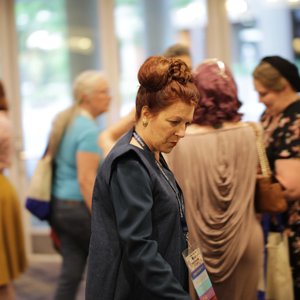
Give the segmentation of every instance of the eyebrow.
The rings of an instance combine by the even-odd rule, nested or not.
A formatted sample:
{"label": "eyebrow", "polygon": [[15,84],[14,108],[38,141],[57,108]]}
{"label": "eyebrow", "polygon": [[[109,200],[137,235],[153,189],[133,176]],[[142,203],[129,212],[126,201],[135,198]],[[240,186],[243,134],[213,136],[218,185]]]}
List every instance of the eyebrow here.
{"label": "eyebrow", "polygon": [[269,93],[269,91],[256,91],[260,94],[265,94]]}

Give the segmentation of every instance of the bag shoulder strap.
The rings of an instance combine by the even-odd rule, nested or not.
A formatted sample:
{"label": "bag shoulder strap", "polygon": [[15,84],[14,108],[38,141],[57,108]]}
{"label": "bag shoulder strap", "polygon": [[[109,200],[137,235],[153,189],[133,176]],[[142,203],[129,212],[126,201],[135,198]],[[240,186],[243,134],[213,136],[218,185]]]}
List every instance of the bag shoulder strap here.
{"label": "bag shoulder strap", "polygon": [[253,129],[255,133],[256,137],[256,147],[260,165],[262,174],[265,177],[271,177],[272,174],[269,163],[266,153],[263,140],[263,130],[260,124],[253,122],[249,122],[249,124]]}

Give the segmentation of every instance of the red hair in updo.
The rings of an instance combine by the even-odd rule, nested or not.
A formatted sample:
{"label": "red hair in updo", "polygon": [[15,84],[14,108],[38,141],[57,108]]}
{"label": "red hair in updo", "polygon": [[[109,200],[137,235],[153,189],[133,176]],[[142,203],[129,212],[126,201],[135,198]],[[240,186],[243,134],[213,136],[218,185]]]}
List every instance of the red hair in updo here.
{"label": "red hair in updo", "polygon": [[240,120],[242,115],[238,111],[241,105],[240,101],[238,99],[238,95],[237,86],[230,70],[223,62],[217,59],[210,59],[205,61],[197,67],[193,73],[194,82],[200,93],[201,97],[195,110],[193,122],[200,125],[207,125],[215,127],[222,126],[223,122],[229,121],[230,122],[236,122]]}
{"label": "red hair in updo", "polygon": [[199,93],[197,88],[193,82],[192,74],[189,68],[182,60],[174,58],[168,58],[161,56],[151,56],[142,65],[138,73],[138,78],[140,85],[136,98],[136,116],[139,120],[141,113],[142,107],[146,105],[153,114],[158,113],[174,103],[178,101],[182,101],[188,104],[195,105],[198,101],[199,97]]}

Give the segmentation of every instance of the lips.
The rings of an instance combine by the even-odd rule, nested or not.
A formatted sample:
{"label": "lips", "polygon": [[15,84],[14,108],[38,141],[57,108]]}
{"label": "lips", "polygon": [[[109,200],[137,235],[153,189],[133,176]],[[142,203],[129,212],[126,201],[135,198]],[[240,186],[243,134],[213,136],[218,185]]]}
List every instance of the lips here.
{"label": "lips", "polygon": [[178,142],[171,142],[169,143],[173,146],[171,147],[175,147],[177,143]]}

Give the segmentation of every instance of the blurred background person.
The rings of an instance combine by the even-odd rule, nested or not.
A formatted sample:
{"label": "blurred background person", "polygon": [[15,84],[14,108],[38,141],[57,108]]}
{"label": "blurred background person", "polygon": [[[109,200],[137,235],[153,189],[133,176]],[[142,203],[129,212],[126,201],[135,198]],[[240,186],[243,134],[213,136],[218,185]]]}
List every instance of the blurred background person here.
{"label": "blurred background person", "polygon": [[267,214],[263,217],[264,228],[273,231],[282,231],[289,236],[290,258],[294,284],[294,295],[295,299],[300,299],[300,184],[300,96],[296,93],[300,92],[300,78],[296,65],[279,56],[269,56],[262,59],[253,72],[254,85],[259,97],[259,101],[265,105],[266,109],[261,118],[261,120],[264,130],[266,151],[273,173],[285,189],[285,195],[288,202],[288,211],[279,216],[270,218]]}
{"label": "blurred background person", "polygon": [[198,90],[192,82],[192,75],[186,64],[180,60],[158,56],[154,56],[147,59],[139,70],[138,77],[140,84],[136,99],[136,126],[125,134],[112,149],[102,165],[96,179],[93,197],[92,221],[92,232],[89,256],[86,295],[87,300],[100,299],[110,300],[125,299],[131,300],[140,299],[191,299],[187,293],[188,273],[181,253],[187,246],[187,230],[184,213],[184,204],[181,191],[161,154],[170,152],[179,140],[184,136],[186,127],[192,120],[195,106],[198,100]]}
{"label": "blurred background person", "polygon": [[50,135],[49,152],[55,154],[52,193],[53,197],[52,201],[51,224],[57,234],[61,244],[60,250],[63,258],[61,272],[55,296],[55,300],[70,300],[75,299],[77,290],[81,281],[85,268],[89,245],[90,231],[92,191],[94,182],[101,157],[101,151],[97,143],[99,131],[95,118],[107,111],[111,100],[108,83],[103,74],[97,71],[85,71],[75,79],[73,90],[75,102],[72,106],[59,114],[54,121]]}
{"label": "blurred background person", "polygon": [[[257,299],[258,280],[263,261],[263,236],[261,227],[256,218],[254,208],[254,196],[257,168],[256,139],[255,133],[251,126],[241,122],[241,115],[238,111],[240,104],[238,97],[237,87],[231,72],[223,62],[217,59],[209,59],[200,64],[193,73],[194,81],[200,93],[200,99],[196,108],[192,125],[187,128],[185,137],[167,157],[167,161],[182,189],[186,202],[186,213],[191,245],[199,245],[204,257],[205,264],[218,300],[252,300]],[[194,294],[194,299],[198,299]]]}
{"label": "blurred background person", "polygon": [[3,83],[0,80],[0,300],[10,300],[15,299],[15,296],[12,281],[18,277],[21,273],[25,271],[27,264],[24,241],[23,230],[24,227],[22,223],[20,205],[16,191],[4,173],[5,169],[9,168],[11,163],[12,145],[12,140],[13,136],[11,123],[8,116],[8,104]]}
{"label": "blurred background person", "polygon": [[104,157],[106,157],[109,152],[120,137],[126,132],[134,126],[135,122],[135,117],[136,111],[134,107],[130,112],[115,123],[102,131],[99,136],[98,142],[103,152]]}
{"label": "blurred background person", "polygon": [[179,44],[175,44],[167,48],[163,54],[163,56],[168,57],[178,58],[182,60],[187,64],[190,69],[192,69],[192,60],[190,51],[188,46],[181,44],[177,43]]}

